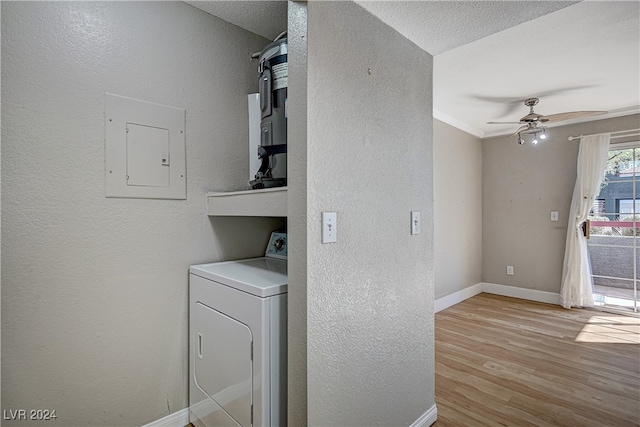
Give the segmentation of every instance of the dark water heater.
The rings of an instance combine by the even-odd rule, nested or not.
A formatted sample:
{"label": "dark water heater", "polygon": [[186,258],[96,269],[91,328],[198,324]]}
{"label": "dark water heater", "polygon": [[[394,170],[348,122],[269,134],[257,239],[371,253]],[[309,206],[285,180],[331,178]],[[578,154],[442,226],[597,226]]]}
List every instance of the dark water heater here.
{"label": "dark water heater", "polygon": [[287,39],[283,38],[275,41],[266,46],[260,54],[258,70],[259,76],[259,101],[261,114],[260,131],[260,143],[257,154],[260,161],[260,167],[251,183],[252,188],[257,189],[283,186],[287,185],[287,98],[288,76],[287,49]]}

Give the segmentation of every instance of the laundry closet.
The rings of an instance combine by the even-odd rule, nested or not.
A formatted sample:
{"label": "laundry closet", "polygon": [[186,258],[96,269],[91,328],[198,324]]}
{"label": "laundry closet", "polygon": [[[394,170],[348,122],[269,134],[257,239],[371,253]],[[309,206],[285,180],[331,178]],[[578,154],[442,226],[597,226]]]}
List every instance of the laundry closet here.
{"label": "laundry closet", "polygon": [[288,90],[287,33],[286,29],[252,56],[250,65],[255,68],[257,93],[247,94],[247,126],[249,138],[246,142],[249,174],[245,188],[234,191],[218,191],[207,193],[207,213],[214,224],[220,217],[238,217],[247,222],[260,217],[282,218],[282,225],[271,232],[263,257],[237,260],[228,260],[191,266],[189,277],[189,382],[189,421],[197,427],[242,426],[287,426],[287,268],[288,242],[286,226],[287,208],[287,116]]}

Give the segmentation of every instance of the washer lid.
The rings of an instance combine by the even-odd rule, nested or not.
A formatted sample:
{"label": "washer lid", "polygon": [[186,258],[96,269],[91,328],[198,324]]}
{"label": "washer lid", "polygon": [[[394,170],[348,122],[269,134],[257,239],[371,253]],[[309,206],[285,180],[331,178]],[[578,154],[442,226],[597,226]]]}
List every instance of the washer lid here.
{"label": "washer lid", "polygon": [[260,297],[266,297],[287,293],[287,260],[262,257],[243,260],[222,262],[191,266],[190,273],[234,288]]}

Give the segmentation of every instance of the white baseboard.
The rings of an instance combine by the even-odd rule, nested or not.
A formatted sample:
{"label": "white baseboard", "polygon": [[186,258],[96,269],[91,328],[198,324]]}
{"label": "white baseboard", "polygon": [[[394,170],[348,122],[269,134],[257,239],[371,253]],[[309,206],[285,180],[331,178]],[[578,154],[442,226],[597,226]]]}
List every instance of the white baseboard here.
{"label": "white baseboard", "polygon": [[560,305],[560,294],[556,293],[530,289],[504,285],[489,283],[482,283],[482,292],[517,298],[539,302]]}
{"label": "white baseboard", "polygon": [[476,295],[482,292],[504,296],[513,297],[533,301],[560,305],[560,297],[559,293],[555,293],[543,291],[491,283],[481,282],[461,290],[437,299],[434,302],[434,313],[441,311]]}
{"label": "white baseboard", "polygon": [[434,302],[434,313],[438,312],[454,305],[478,294],[483,291],[483,283],[478,283],[476,284],[461,290],[437,299]]}
{"label": "white baseboard", "polygon": [[163,418],[147,424],[142,427],[183,427],[189,425],[189,408],[186,408],[168,415]]}
{"label": "white baseboard", "polygon": [[410,427],[426,427],[430,426],[436,422],[437,418],[437,409],[435,404],[424,413],[413,423],[412,423]]}
{"label": "white baseboard", "polygon": [[[171,414],[163,418],[147,424],[142,427],[183,427],[189,425],[189,408],[186,408]],[[435,403],[433,406],[420,416],[417,420],[412,423],[410,427],[428,427],[435,423],[437,419],[437,409]]]}

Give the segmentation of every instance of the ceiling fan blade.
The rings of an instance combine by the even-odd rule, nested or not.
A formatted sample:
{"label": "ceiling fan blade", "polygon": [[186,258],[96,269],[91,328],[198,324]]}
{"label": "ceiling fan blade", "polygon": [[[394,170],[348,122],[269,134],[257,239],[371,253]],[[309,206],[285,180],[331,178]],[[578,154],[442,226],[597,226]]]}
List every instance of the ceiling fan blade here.
{"label": "ceiling fan blade", "polygon": [[487,124],[519,124],[522,122],[502,122],[490,121],[492,122],[487,122]]}
{"label": "ceiling fan blade", "polygon": [[470,95],[471,98],[479,101],[504,104],[504,111],[500,117],[504,117],[516,112],[525,100],[534,96],[542,99],[572,91],[587,89],[592,87],[595,85],[577,85],[568,87],[552,89],[541,93],[533,94],[520,93],[523,95],[521,96],[507,97],[480,95]]}
{"label": "ceiling fan blade", "polygon": [[583,117],[585,117],[606,114],[608,111],[576,111],[574,112],[568,112],[549,115],[540,117],[539,120],[544,123],[552,122],[556,122],[568,120]]}
{"label": "ceiling fan blade", "polygon": [[520,133],[520,132],[525,130],[528,129],[528,126],[526,125],[521,127],[520,128],[510,135],[508,136],[510,137],[514,136]]}

